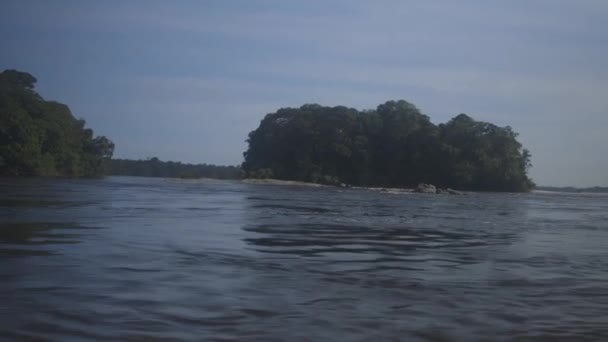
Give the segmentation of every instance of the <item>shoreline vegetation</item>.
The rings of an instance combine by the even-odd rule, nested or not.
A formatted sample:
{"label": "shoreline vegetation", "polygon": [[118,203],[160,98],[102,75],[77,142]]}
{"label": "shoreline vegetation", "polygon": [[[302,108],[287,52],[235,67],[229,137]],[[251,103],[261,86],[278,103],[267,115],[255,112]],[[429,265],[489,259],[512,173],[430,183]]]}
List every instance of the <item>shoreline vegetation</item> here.
{"label": "shoreline vegetation", "polygon": [[13,70],[5,70],[0,75],[0,176],[85,177],[100,177],[107,173],[108,162],[113,154],[114,148],[113,142],[104,136],[94,136],[93,130],[85,127],[85,121],[74,117],[67,105],[54,101],[47,101],[34,90],[37,79],[30,74]]}
{"label": "shoreline vegetation", "polygon": [[250,132],[242,168],[246,178],[271,178],[331,185],[347,184],[353,186],[393,188],[412,188],[421,183],[434,184],[441,188],[450,188],[471,191],[525,192],[535,187],[527,172],[531,166],[531,154],[517,139],[518,134],[509,126],[500,127],[488,122],[477,121],[466,114],[460,114],[447,122],[436,125],[414,105],[404,100],[386,102],[371,110],[359,110],[342,106],[328,107],[315,104],[307,104],[297,108],[282,108],[265,116],[256,130]]}
{"label": "shoreline vegetation", "polygon": [[[450,188],[466,191],[496,191],[525,192],[535,189],[535,185],[528,176],[532,156],[516,139],[518,135],[509,126],[501,127],[460,114],[447,122],[436,125],[414,105],[404,100],[386,102],[371,110],[358,110],[342,106],[328,107],[310,103],[297,108],[282,108],[265,116],[258,127],[249,134],[243,163],[239,167],[162,161],[155,157],[144,160],[112,159],[115,144],[104,136],[95,136],[92,129],[85,127],[85,120],[75,118],[67,105],[45,99],[35,91],[36,78],[28,73],[15,70],[5,70],[0,75],[0,176],[93,177],[112,175],[198,179],[203,178],[241,180],[246,183],[259,184],[348,187],[393,192],[456,192]],[[608,193],[608,187],[577,188],[569,187],[536,187],[537,191]]]}
{"label": "shoreline vegetation", "polygon": [[240,181],[247,184],[262,185],[291,186],[314,187],[348,188],[347,189],[365,190],[376,191],[391,194],[411,194],[416,193],[456,195],[462,195],[466,193],[450,189],[438,189],[429,184],[420,184],[414,188],[397,188],[375,187],[353,186],[348,186],[344,184],[339,186],[315,183],[300,181],[283,180],[268,178],[264,179],[254,178],[245,178]]}
{"label": "shoreline vegetation", "polygon": [[188,179],[197,179],[208,178],[228,180],[229,179],[242,179],[242,172],[239,166],[223,166],[208,164],[193,164],[169,161],[162,161],[155,157],[144,160],[118,159],[113,159],[110,161],[109,174],[114,175],[150,177],[158,177]]}

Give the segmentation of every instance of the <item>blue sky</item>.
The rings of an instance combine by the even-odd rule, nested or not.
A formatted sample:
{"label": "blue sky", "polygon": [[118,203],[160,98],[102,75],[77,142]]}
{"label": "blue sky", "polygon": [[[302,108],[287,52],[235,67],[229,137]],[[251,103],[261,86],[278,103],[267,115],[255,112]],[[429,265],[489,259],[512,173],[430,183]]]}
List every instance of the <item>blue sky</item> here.
{"label": "blue sky", "polygon": [[255,129],[264,115],[283,106],[299,106],[305,103],[340,104],[361,109],[373,108],[389,99],[405,99],[415,104],[437,124],[463,112],[479,120],[512,126],[533,156],[532,178],[543,185],[608,186],[608,0],[407,1],[403,0],[369,1],[345,0],[305,1],[151,1],[56,1],[3,0],[0,15],[0,68],[26,70],[39,78],[38,90],[44,97],[69,104],[75,116],[84,118],[97,134],[108,135],[116,144],[115,156],[134,158],[158,157],[163,159],[224,164],[240,164],[248,131]]}

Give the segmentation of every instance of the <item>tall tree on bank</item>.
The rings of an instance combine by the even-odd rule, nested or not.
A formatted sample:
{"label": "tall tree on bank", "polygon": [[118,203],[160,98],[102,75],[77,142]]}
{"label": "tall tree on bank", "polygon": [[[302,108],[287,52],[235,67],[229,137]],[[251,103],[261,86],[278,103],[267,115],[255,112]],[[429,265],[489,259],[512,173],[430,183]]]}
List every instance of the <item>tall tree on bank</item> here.
{"label": "tall tree on bank", "polygon": [[76,119],[66,105],[53,101],[46,101],[33,89],[37,80],[30,74],[14,70],[6,70],[0,74],[0,175],[21,176],[66,176],[70,177],[99,176],[104,174],[109,160],[113,154],[114,144],[104,136],[95,137],[92,130],[85,127],[85,121]]}
{"label": "tall tree on bank", "polygon": [[247,141],[249,145],[242,168],[248,177],[268,177],[333,184],[342,182],[354,185],[369,186],[411,186],[421,182],[433,183],[440,186],[471,190],[500,191],[529,191],[534,185],[527,175],[530,164],[530,153],[516,140],[517,134],[509,127],[499,127],[490,123],[476,121],[463,113],[444,124],[436,125],[414,105],[406,101],[387,101],[374,110],[360,111],[342,106],[326,107],[314,104],[305,105],[299,108],[283,108],[264,117],[258,128],[250,133]]}

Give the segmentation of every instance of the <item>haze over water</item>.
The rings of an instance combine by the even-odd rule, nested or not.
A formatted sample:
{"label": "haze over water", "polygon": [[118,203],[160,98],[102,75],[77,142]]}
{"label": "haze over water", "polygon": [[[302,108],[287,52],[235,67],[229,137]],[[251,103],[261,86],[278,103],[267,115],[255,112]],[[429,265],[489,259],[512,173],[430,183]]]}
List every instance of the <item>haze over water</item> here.
{"label": "haze over water", "polygon": [[204,180],[194,181],[142,178],[112,177],[101,180],[0,179],[0,337],[5,339],[166,340],[463,340],[509,340],[517,338],[553,341],[607,340],[608,332],[608,195],[534,193],[530,194],[476,194],[453,196],[407,194],[397,195],[368,190],[257,185],[234,182]]}

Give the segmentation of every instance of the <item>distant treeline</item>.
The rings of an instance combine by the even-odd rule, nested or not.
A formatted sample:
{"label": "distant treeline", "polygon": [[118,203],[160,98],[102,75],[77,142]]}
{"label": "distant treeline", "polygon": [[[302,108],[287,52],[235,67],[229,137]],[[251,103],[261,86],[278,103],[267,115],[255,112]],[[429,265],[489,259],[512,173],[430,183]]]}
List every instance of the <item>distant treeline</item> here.
{"label": "distant treeline", "polygon": [[179,162],[168,161],[164,162],[155,157],[145,160],[111,159],[110,174],[115,175],[152,177],[183,178],[204,178],[227,179],[237,179],[241,178],[241,168],[234,166],[223,166],[204,164],[186,164]]}
{"label": "distant treeline", "polygon": [[243,170],[248,177],[285,179],[332,184],[342,183],[366,186],[408,187],[421,182],[459,189],[490,191],[529,191],[534,185],[527,174],[530,165],[530,154],[517,140],[517,134],[509,127],[500,127],[490,123],[477,121],[462,113],[444,124],[435,125],[411,103],[401,100],[387,102],[378,106],[375,110],[360,111],[342,106],[328,107],[315,104],[305,105],[299,108],[283,108],[274,113],[267,114],[258,128],[249,134],[248,149],[244,154]]}
{"label": "distant treeline", "polygon": [[543,186],[539,186],[534,189],[539,190],[545,191],[566,192],[575,192],[598,193],[608,193],[608,187],[601,187],[595,186],[597,187],[578,188],[574,187],[561,187]]}
{"label": "distant treeline", "polygon": [[103,175],[108,161],[113,154],[114,144],[104,136],[95,137],[91,128],[85,128],[85,120],[75,119],[67,105],[53,101],[46,101],[33,89],[37,80],[32,75],[14,70],[6,70],[0,74],[0,176],[51,176],[86,177]]}

